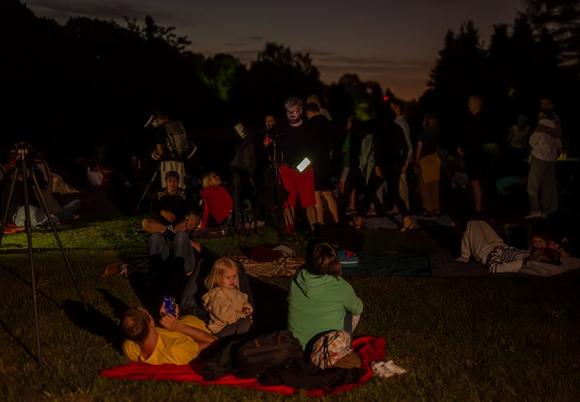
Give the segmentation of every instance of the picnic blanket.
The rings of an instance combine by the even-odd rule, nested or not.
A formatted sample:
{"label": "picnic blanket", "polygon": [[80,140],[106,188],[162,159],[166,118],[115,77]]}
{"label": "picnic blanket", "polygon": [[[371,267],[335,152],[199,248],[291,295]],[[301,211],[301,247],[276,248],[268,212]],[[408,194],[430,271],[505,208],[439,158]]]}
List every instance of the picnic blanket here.
{"label": "picnic blanket", "polygon": [[[203,385],[224,385],[247,389],[253,389],[268,392],[274,392],[285,395],[292,395],[298,393],[300,389],[284,385],[268,386],[261,385],[258,378],[238,378],[232,374],[228,374],[214,381],[205,381],[202,372],[205,362],[195,361],[188,365],[151,365],[144,363],[131,362],[125,365],[102,370],[100,374],[105,377],[111,378],[137,380],[164,380],[180,382],[193,382]],[[349,390],[365,384],[373,375],[371,361],[385,360],[385,339],[367,336],[354,339],[352,346],[361,360],[364,374],[357,383],[340,385],[334,388],[314,388],[303,391],[313,397],[322,397]]]}
{"label": "picnic blanket", "polygon": [[255,277],[264,276],[262,277],[285,276],[293,276],[296,272],[304,263],[304,258],[298,256],[292,257],[284,257],[271,261],[259,262],[253,261],[244,256],[234,256],[233,258],[238,259],[243,265],[247,274]]}

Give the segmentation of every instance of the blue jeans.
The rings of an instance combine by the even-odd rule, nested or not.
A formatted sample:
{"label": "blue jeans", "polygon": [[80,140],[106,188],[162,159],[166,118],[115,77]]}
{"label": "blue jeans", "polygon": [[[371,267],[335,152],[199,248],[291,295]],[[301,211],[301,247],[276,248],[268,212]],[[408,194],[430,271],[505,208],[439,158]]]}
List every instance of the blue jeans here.
{"label": "blue jeans", "polygon": [[[196,261],[192,247],[187,233],[183,231],[178,231],[175,235],[173,243],[173,258],[184,258],[184,269],[186,274],[193,273]],[[159,232],[154,232],[149,239],[149,255],[157,255],[161,256],[162,260],[166,260],[169,256],[170,252],[169,247],[163,234]]]}

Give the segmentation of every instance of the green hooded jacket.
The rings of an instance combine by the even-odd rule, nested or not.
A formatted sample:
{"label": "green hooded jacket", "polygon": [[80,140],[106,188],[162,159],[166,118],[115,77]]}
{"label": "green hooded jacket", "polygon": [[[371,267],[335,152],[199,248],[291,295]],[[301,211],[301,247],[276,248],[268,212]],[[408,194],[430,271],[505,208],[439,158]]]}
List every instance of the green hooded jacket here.
{"label": "green hooded jacket", "polygon": [[304,348],[312,338],[330,330],[344,330],[344,320],[347,310],[354,316],[360,315],[363,310],[363,303],[356,295],[351,285],[341,277],[337,278],[330,275],[315,275],[302,268],[292,279],[288,299],[289,308],[288,317],[288,327]]}

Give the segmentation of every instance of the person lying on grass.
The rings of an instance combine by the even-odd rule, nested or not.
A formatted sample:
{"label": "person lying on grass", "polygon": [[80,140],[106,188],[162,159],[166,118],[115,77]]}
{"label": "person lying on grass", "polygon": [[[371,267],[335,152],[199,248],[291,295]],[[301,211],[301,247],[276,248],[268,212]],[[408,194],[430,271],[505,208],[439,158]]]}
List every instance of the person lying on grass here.
{"label": "person lying on grass", "polygon": [[143,362],[154,365],[167,364],[185,365],[197,358],[201,351],[217,341],[216,337],[209,331],[202,320],[192,315],[187,315],[179,319],[179,307],[176,305],[176,315],[167,313],[163,302],[160,312],[161,317],[159,321],[162,328],[156,326],[151,314],[141,307],[131,306],[124,312],[121,322],[121,329],[127,339],[123,345],[124,354],[132,361]]}
{"label": "person lying on grass", "polygon": [[560,251],[545,247],[536,248],[532,252],[508,246],[491,227],[487,222],[480,220],[473,220],[468,222],[467,226],[462,238],[461,249],[461,256],[454,261],[468,262],[472,255],[476,261],[485,265],[491,273],[517,272],[525,265],[528,260],[548,263],[554,265],[560,265]]}

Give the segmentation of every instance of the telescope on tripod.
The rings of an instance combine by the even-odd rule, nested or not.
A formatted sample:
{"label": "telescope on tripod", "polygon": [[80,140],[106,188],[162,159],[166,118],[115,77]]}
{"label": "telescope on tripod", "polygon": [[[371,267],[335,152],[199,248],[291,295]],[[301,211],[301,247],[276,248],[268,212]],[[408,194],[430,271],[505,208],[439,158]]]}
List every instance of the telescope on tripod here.
{"label": "telescope on tripod", "polygon": [[35,191],[37,199],[40,203],[42,209],[46,215],[49,225],[52,230],[77,292],[82,303],[86,311],[89,311],[78,285],[71,265],[65,252],[63,245],[56,229],[55,223],[49,210],[46,202],[42,194],[38,179],[35,173],[36,167],[34,163],[34,152],[31,144],[27,141],[16,143],[13,152],[17,153],[17,158],[12,176],[8,199],[2,219],[2,224],[0,232],[0,249],[7,224],[8,214],[13,198],[15,188],[17,181],[21,182],[24,198],[24,204],[18,208],[24,208],[28,248],[28,260],[31,277],[31,283],[37,350],[37,358],[39,365],[42,365],[42,358],[40,342],[40,332],[39,328],[37,295],[33,253],[30,200],[29,193],[31,189]]}

